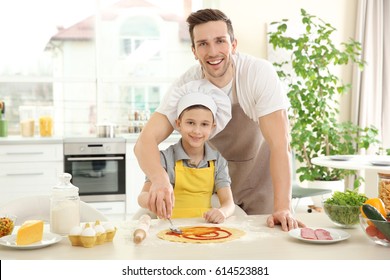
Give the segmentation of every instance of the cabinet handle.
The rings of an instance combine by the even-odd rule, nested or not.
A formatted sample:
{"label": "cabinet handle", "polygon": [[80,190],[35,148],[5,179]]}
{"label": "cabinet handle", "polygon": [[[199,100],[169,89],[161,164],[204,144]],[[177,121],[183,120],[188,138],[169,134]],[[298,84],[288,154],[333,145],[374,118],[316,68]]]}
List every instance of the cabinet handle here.
{"label": "cabinet handle", "polygon": [[6,176],[41,176],[45,174],[42,172],[36,172],[34,173],[7,173]]}
{"label": "cabinet handle", "polygon": [[100,211],[106,211],[114,209],[111,207],[103,207],[105,208],[101,207],[97,207],[96,209]]}
{"label": "cabinet handle", "polygon": [[44,152],[6,152],[6,155],[39,155],[44,154]]}
{"label": "cabinet handle", "polygon": [[122,160],[125,158],[120,156],[119,156],[117,157],[70,157],[66,160],[71,161],[86,161],[103,160]]}

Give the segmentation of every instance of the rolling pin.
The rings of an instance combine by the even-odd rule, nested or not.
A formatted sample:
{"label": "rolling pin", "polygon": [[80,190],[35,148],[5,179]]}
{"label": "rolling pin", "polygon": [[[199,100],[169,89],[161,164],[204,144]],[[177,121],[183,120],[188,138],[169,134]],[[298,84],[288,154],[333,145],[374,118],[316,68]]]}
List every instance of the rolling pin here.
{"label": "rolling pin", "polygon": [[145,214],[141,216],[138,222],[137,228],[135,230],[133,234],[133,239],[134,243],[138,244],[142,242],[146,237],[150,226],[151,218],[149,215]]}

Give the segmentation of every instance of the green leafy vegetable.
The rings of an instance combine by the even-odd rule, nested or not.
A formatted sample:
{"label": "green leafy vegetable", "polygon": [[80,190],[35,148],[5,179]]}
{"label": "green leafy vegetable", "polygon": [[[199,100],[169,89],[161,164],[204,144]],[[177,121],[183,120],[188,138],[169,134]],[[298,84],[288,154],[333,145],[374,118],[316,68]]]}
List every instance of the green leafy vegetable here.
{"label": "green leafy vegetable", "polygon": [[368,198],[366,195],[357,193],[356,191],[348,190],[344,192],[335,191],[331,198],[324,201],[324,209],[330,219],[337,224],[347,227],[352,226],[359,223],[360,208]]}
{"label": "green leafy vegetable", "polygon": [[338,205],[343,206],[341,205],[356,206],[360,206],[364,204],[364,203],[368,198],[366,195],[358,193],[358,192],[350,190],[346,190],[345,192],[335,191],[331,198],[328,198],[325,202],[325,203],[334,205]]}

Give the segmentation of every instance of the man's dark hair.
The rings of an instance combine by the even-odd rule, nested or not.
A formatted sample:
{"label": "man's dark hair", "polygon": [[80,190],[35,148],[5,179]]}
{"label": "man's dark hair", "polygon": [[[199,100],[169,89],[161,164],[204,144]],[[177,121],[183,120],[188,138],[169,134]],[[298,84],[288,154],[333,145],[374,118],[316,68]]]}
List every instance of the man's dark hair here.
{"label": "man's dark hair", "polygon": [[194,27],[197,25],[209,22],[210,21],[223,21],[225,22],[227,26],[227,30],[231,40],[232,43],[234,39],[234,33],[232,23],[230,19],[221,11],[217,9],[202,9],[192,13],[188,16],[187,21],[187,22],[189,26],[189,32],[191,37],[192,47],[195,47],[193,31]]}

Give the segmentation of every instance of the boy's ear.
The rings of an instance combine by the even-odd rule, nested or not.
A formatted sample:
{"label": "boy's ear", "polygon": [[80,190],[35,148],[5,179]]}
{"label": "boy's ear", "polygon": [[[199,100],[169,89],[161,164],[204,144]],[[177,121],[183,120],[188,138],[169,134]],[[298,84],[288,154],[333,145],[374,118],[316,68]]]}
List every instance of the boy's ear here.
{"label": "boy's ear", "polygon": [[180,128],[180,119],[176,119],[175,121],[177,128]]}

